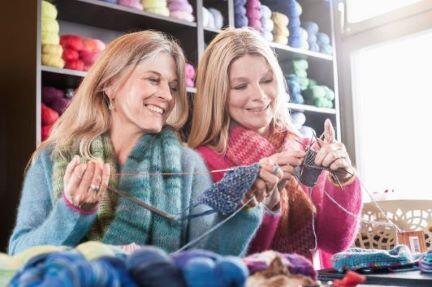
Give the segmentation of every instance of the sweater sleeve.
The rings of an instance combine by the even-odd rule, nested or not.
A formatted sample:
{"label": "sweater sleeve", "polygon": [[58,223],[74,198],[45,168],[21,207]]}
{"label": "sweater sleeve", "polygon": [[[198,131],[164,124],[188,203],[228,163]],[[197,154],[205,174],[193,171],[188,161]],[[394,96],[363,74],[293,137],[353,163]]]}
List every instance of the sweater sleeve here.
{"label": "sweater sleeve", "polygon": [[[211,250],[220,254],[227,255],[234,255],[238,256],[245,255],[248,247],[261,222],[263,215],[263,210],[261,206],[249,209],[245,209],[241,211],[203,239],[194,247],[198,247]],[[194,174],[200,174],[194,177],[192,182],[191,203],[203,192],[211,186],[212,182],[209,175],[204,176],[203,174],[208,174],[208,170],[199,155],[194,152],[190,151],[189,159],[193,158],[195,163]],[[213,214],[192,219],[189,221],[188,234],[188,242],[192,241],[208,231],[217,224],[227,219],[229,216],[224,216],[220,214]],[[194,214],[210,209],[209,207],[201,204],[190,211]]]}
{"label": "sweater sleeve", "polygon": [[23,186],[17,217],[16,225],[10,238],[9,242],[8,253],[12,255],[31,247],[39,245],[66,245],[73,246],[79,243],[87,233],[91,227],[95,219],[95,214],[85,214],[69,207],[63,197],[57,200],[53,206],[50,195],[51,189],[51,162],[48,152],[45,150],[30,167],[26,174]]}
{"label": "sweater sleeve", "polygon": [[354,177],[346,183],[341,186],[336,185],[329,177],[326,171],[322,176],[319,183],[314,189],[313,194],[315,195],[314,200],[315,204],[318,204],[317,227],[317,231],[319,246],[322,250],[332,254],[342,251],[350,247],[357,234],[362,203],[362,195],[358,178]]}

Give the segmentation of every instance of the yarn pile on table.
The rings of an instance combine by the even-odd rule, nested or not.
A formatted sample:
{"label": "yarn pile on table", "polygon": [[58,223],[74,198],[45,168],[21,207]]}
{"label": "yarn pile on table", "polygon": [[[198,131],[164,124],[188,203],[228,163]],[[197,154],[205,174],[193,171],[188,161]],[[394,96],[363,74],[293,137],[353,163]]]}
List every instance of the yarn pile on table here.
{"label": "yarn pile on table", "polygon": [[56,7],[52,4],[46,1],[41,1],[41,41],[42,45],[41,49],[42,53],[41,57],[41,61],[43,65],[55,67],[59,68],[63,68],[65,64],[62,58],[63,49],[60,44],[59,29],[59,24],[56,19],[58,14]]}
{"label": "yarn pile on table", "polygon": [[105,48],[106,45],[102,41],[97,39],[87,38],[76,35],[69,34],[67,35],[62,35],[60,38],[60,43],[63,48],[63,53],[62,57],[65,62],[65,68],[71,69],[73,70],[88,71],[94,63],[100,54]]}

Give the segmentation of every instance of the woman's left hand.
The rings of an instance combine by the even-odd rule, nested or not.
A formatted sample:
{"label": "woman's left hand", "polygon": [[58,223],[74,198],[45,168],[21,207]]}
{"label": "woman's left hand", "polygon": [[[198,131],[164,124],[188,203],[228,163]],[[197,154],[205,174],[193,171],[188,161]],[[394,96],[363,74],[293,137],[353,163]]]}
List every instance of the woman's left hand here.
{"label": "woman's left hand", "polygon": [[329,169],[334,172],[340,182],[343,183],[349,180],[354,174],[354,169],[351,164],[351,161],[347,152],[344,144],[336,141],[335,136],[335,132],[330,120],[328,118],[324,124],[324,140],[319,139],[320,148],[316,156],[315,160],[315,164]]}

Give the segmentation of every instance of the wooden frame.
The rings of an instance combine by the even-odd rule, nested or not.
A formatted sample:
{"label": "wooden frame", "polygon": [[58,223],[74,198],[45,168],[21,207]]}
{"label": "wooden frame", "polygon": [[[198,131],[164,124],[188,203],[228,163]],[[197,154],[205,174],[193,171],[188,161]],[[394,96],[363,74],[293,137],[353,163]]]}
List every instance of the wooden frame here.
{"label": "wooden frame", "polygon": [[398,232],[397,236],[399,244],[403,244],[407,246],[413,253],[422,253],[427,251],[425,239],[425,235],[423,231],[408,231],[404,232]]}

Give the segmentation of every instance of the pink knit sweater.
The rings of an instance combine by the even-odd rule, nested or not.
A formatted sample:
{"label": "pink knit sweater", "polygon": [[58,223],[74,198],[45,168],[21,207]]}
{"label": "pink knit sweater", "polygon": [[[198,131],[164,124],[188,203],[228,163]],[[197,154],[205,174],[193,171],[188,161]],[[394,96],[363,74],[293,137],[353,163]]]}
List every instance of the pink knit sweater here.
{"label": "pink knit sweater", "polygon": [[[304,191],[311,194],[312,201],[316,208],[317,212],[315,222],[315,226],[318,248],[328,254],[332,254],[347,249],[352,244],[358,229],[358,220],[345,212],[326,196],[324,190],[332,198],[347,210],[354,214],[359,214],[361,210],[362,200],[360,187],[358,179],[354,177],[342,186],[342,189],[330,180],[327,172],[323,172],[319,178],[315,187],[311,191],[307,186],[302,186]],[[275,236],[280,220],[280,215],[274,215],[267,213],[264,218],[260,228],[257,233],[249,249],[249,253],[254,253],[266,250],[271,249],[283,252],[297,252],[311,259],[313,254],[305,254],[304,250],[314,246],[314,242],[303,242],[306,241],[313,241],[311,234],[303,234],[299,233],[297,242],[290,241],[285,242],[279,238],[275,241]],[[222,169],[236,166],[227,156],[218,154],[212,149],[206,146],[201,146],[196,150],[201,154],[210,170]],[[213,173],[212,176],[215,183],[223,177],[223,173]],[[250,149],[255,152],[259,149],[252,143],[255,148],[244,146],[244,150]],[[305,233],[310,233],[310,228],[305,228]],[[297,250],[299,246],[303,246],[303,250]]]}

